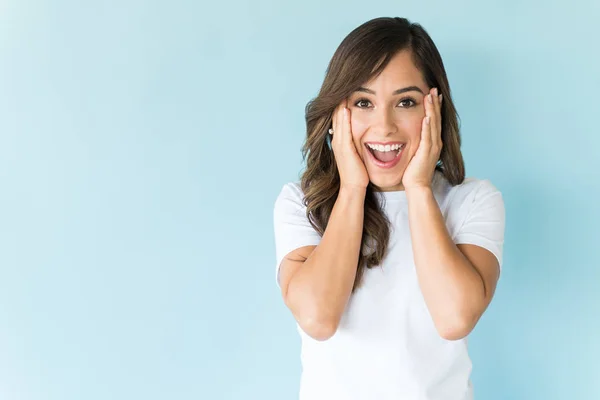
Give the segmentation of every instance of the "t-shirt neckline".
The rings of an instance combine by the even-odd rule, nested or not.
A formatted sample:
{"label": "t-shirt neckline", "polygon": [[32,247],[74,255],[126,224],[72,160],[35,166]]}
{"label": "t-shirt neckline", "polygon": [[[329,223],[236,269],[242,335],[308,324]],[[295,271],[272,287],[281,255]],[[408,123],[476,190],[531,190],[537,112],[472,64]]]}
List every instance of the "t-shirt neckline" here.
{"label": "t-shirt neckline", "polygon": [[[391,201],[394,202],[407,202],[406,191],[404,190],[398,190],[396,191],[373,191],[377,197],[381,200],[385,200],[387,202]],[[432,180],[432,188],[435,193],[435,186],[441,172],[436,170],[434,173]]]}
{"label": "t-shirt neckline", "polygon": [[406,191],[404,190],[400,190],[396,191],[374,191],[375,195],[381,200],[385,200],[386,202],[393,201],[406,201]]}

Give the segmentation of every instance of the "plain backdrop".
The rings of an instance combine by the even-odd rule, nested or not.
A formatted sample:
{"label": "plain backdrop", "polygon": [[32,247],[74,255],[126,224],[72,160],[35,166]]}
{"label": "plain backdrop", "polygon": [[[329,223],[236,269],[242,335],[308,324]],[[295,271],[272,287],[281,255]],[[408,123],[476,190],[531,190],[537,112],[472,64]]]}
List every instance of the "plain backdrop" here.
{"label": "plain backdrop", "polygon": [[300,377],[299,339],[292,316],[283,305],[276,285],[272,210],[283,183],[298,180],[303,167],[300,150],[305,134],[304,107],[317,93],[332,53],[351,30],[375,16],[401,16],[422,24],[435,41],[443,57],[462,123],[463,147],[468,176],[490,179],[504,194],[507,216],[504,268],[495,299],[469,339],[476,400],[600,399],[600,360],[599,129],[600,58],[598,54],[600,6],[598,1],[325,1],[272,1],[199,2],[190,0],[52,1],[0,0],[0,400],[201,399],[296,399]]}

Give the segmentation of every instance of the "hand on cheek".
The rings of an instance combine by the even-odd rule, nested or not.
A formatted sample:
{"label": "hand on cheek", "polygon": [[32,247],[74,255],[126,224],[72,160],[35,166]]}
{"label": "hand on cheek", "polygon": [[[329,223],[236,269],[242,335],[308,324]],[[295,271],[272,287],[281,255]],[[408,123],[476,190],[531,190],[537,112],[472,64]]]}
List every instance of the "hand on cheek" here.
{"label": "hand on cheek", "polygon": [[441,110],[442,96],[438,95],[437,88],[433,88],[424,98],[425,114],[421,126],[421,132],[419,144],[417,150],[411,159],[403,175],[402,182],[405,190],[409,190],[421,187],[430,187],[436,165],[439,159],[442,147],[441,132]]}

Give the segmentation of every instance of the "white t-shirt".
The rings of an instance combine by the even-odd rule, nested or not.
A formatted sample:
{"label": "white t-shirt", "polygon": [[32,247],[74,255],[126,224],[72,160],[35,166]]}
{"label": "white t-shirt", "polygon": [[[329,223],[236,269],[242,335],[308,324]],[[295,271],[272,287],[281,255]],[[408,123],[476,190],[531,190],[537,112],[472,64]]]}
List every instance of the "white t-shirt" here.
{"label": "white t-shirt", "polygon": [[[439,336],[425,302],[417,280],[410,235],[406,193],[402,191],[390,192],[375,192],[392,224],[387,255],[379,266],[365,270],[363,285],[351,296],[335,334],[326,341],[318,341],[310,337],[297,325],[302,344],[301,355],[302,373],[299,400],[392,400],[469,400],[474,397],[470,377],[472,365],[467,348],[467,338],[450,342]],[[436,171],[432,184],[434,194],[454,243],[470,243],[486,248],[497,257],[501,266],[505,224],[505,212],[502,194],[487,180],[468,178],[460,185],[451,186],[440,171]],[[291,182],[284,185],[275,202],[274,211],[274,226],[276,249],[276,279],[279,284],[279,265],[288,253],[300,247],[319,244],[321,238],[308,221],[299,182]]]}

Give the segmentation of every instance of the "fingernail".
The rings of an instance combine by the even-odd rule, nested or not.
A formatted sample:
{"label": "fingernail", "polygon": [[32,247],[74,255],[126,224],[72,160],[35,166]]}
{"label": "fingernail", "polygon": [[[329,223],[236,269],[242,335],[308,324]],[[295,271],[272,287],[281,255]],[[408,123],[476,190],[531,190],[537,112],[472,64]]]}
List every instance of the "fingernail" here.
{"label": "fingernail", "polygon": [[439,96],[439,102],[441,103],[443,99],[443,95],[441,93]]}
{"label": "fingernail", "polygon": [[435,96],[439,95],[438,94],[438,90],[439,89],[435,88],[433,90]]}
{"label": "fingernail", "polygon": [[433,103],[432,96],[430,93],[428,96],[428,101],[431,105]]}
{"label": "fingernail", "polygon": [[428,116],[424,119],[426,120],[426,124],[429,125],[430,121],[430,116]]}

